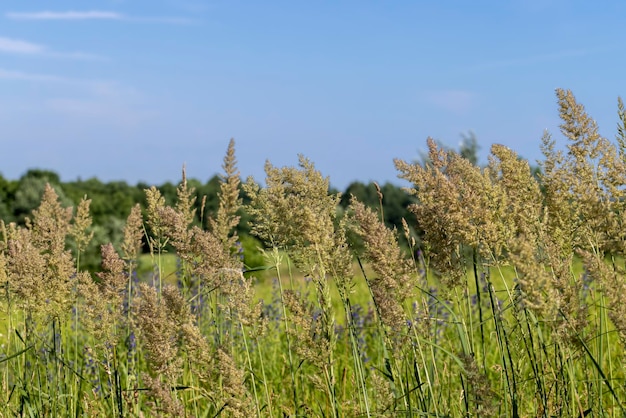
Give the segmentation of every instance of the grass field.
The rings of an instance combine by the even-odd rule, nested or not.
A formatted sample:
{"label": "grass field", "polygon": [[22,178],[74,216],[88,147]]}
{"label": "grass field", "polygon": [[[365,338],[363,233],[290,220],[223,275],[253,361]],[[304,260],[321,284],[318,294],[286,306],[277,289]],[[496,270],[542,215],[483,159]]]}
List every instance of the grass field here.
{"label": "grass field", "polygon": [[[549,137],[544,138],[545,160],[541,180],[532,175],[529,165],[510,150],[494,144],[489,167],[479,167],[430,141],[429,163],[421,165],[395,161],[401,177],[410,181],[418,204],[411,208],[423,233],[387,229],[380,213],[354,200],[344,214],[336,210],[339,196],[330,194],[328,181],[303,157],[297,167],[266,167],[265,187],[239,181],[232,141],[228,148],[217,216],[204,227],[193,223],[193,193],[182,180],[176,205],[169,207],[155,187],[146,191],[145,217],[137,205],[127,219],[122,247],[102,246],[102,272],[94,277],[80,267],[80,253],[91,239],[88,199],[74,210],[62,208],[50,186],[26,226],[3,225],[0,252],[1,307],[0,416],[351,417],[405,416],[410,417],[622,417],[626,415],[624,352],[626,337],[626,258],[626,138],[620,136],[617,147],[597,134],[595,125],[569,92],[558,91],[563,133],[570,141],[567,153],[558,153]],[[252,233],[264,243],[265,269],[247,272],[237,227],[241,209],[240,187],[249,195]],[[626,115],[620,106],[621,136],[626,132]],[[409,248],[399,247],[397,234],[404,234]],[[147,243],[150,255],[139,253]]]}

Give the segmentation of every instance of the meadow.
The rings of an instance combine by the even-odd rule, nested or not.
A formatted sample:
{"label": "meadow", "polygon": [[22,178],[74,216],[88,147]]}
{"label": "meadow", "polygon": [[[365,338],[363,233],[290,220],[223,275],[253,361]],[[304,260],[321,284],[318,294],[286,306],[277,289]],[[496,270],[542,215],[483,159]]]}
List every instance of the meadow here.
{"label": "meadow", "polygon": [[[503,145],[492,145],[488,166],[480,167],[429,139],[428,162],[394,161],[400,177],[414,185],[409,189],[417,201],[410,208],[421,231],[389,229],[383,221],[383,193],[379,189],[380,208],[374,210],[353,198],[347,210],[338,210],[340,195],[329,192],[329,181],[302,155],[297,167],[276,167],[267,162],[265,187],[250,179],[241,184],[232,140],[224,159],[217,216],[195,223],[194,194],[183,173],[175,205],[167,205],[157,188],[146,189],[146,207],[135,206],[127,218],[121,246],[102,245],[102,272],[93,275],[81,266],[81,254],[93,238],[88,197],[75,208],[62,206],[53,188],[47,186],[40,205],[22,226],[2,223],[0,250],[1,315],[0,328],[0,416],[52,417],[171,417],[621,417],[626,415],[625,345],[626,341],[626,156],[626,113],[619,99],[617,141],[600,137],[596,124],[568,90],[556,90],[566,147],[560,151],[548,133],[543,137],[541,176],[535,176],[528,163]],[[264,267],[248,270],[237,230],[242,208],[250,215],[251,232],[263,243]],[[239,195],[242,187],[251,199],[244,209]],[[149,255],[140,251],[147,242]]]}

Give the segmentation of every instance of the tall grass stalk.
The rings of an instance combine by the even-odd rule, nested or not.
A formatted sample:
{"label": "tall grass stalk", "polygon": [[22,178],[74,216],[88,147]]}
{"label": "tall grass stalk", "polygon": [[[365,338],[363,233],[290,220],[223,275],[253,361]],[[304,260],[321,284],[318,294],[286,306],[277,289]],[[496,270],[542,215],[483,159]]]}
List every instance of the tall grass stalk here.
{"label": "tall grass stalk", "polygon": [[[257,384],[253,366],[250,354],[250,349],[248,345],[248,341],[246,335],[246,331],[243,325],[244,324],[240,324],[240,328],[242,335],[244,346],[247,363],[250,373],[252,383],[251,384],[254,395],[255,407],[256,407],[257,417],[261,417],[261,409],[259,399],[257,392]],[[268,406],[272,404],[268,402]]]}
{"label": "tall grass stalk", "polygon": [[260,342],[259,338],[256,338],[255,341],[257,346],[258,354],[258,359],[261,369],[261,375],[263,384],[264,392],[266,399],[268,415],[271,418],[274,416],[272,399],[269,388],[269,384],[267,375],[265,369],[265,365],[263,351]]}
{"label": "tall grass stalk", "polygon": [[[293,358],[289,317],[287,311],[281,274],[280,272],[283,258],[277,247],[273,247],[270,253],[266,253],[266,256],[271,260],[271,264],[275,266],[280,295],[280,299],[282,311],[282,321],[284,326],[287,345],[287,353],[289,364],[289,370],[291,379],[293,408],[296,415],[299,408],[298,394],[296,376],[296,370]],[[293,276],[291,273],[291,267],[288,261],[289,274],[292,290],[294,287],[293,280]]]}
{"label": "tall grass stalk", "polygon": [[376,303],[371,283],[368,278],[364,268],[360,260],[358,260],[361,271],[367,285],[371,297],[374,302],[374,306],[376,310],[377,316],[376,325],[380,336],[382,352],[382,363],[379,369],[391,383],[395,397],[402,400],[405,412],[410,413],[410,401],[408,397],[405,385],[403,383],[401,370],[398,366],[394,355],[396,347],[392,344],[388,330],[381,319],[380,307]]}
{"label": "tall grass stalk", "polygon": [[352,306],[349,298],[347,289],[339,287],[339,295],[343,303],[344,310],[346,314],[346,324],[350,337],[350,342],[354,367],[356,373],[360,392],[359,397],[365,407],[365,412],[367,417],[371,417],[370,406],[370,402],[368,394],[364,368],[361,351],[358,345],[357,331],[352,316]]}

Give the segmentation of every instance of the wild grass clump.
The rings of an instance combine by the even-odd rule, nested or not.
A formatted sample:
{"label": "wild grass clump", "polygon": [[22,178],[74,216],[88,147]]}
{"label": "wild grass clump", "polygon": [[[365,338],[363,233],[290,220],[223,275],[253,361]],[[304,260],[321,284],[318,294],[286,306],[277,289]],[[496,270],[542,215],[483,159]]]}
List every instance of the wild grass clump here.
{"label": "wild grass clump", "polygon": [[[626,110],[619,100],[617,144],[599,135],[596,125],[569,91],[556,90],[563,133],[569,144],[561,151],[547,133],[543,139],[542,175],[535,176],[528,162],[503,145],[493,145],[485,168],[429,140],[428,162],[421,164],[395,160],[400,177],[408,181],[416,203],[410,206],[420,231],[417,236],[405,221],[401,232],[387,228],[382,211],[384,195],[378,187],[379,210],[352,198],[346,211],[337,210],[341,195],[329,192],[329,181],[303,156],[296,167],[276,167],[267,161],[265,187],[250,179],[241,185],[233,140],[228,146],[221,179],[217,214],[199,223],[195,215],[195,193],[183,174],[175,202],[170,206],[156,188],[146,190],[146,207],[135,206],[130,211],[120,246],[101,245],[102,271],[92,276],[81,265],[81,255],[94,239],[87,197],[75,208],[64,208],[53,188],[47,187],[40,204],[23,226],[1,224],[0,265],[2,324],[0,331],[0,415],[5,416],[132,416],[264,417],[441,416],[522,417],[625,416],[624,348],[626,344],[626,313],[622,297],[626,289],[626,209]],[[250,228],[262,247],[267,278],[257,279],[243,261],[238,227],[243,211],[251,216]],[[149,248],[153,272],[146,278],[136,274],[143,246]],[[166,274],[166,261],[176,257],[175,275]]]}

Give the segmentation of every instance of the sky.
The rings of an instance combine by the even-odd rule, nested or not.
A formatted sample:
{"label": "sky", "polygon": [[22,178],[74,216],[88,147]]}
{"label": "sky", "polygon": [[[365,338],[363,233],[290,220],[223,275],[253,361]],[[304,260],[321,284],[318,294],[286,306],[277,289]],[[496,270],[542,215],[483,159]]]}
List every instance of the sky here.
{"label": "sky", "polygon": [[129,0],[56,1],[4,0],[0,6],[0,174],[15,180],[32,167],[57,171],[63,181],[97,177],[103,181],[119,180],[157,184],[180,181],[183,163],[189,176],[205,181],[218,172],[230,138],[234,138],[241,175],[263,181],[265,160],[277,166],[296,165],[299,153],[308,157],[336,188],[343,189],[353,181],[405,184],[398,177],[392,159],[418,160],[430,136],[455,149],[464,135],[474,132],[480,146],[480,162],[486,163],[491,143],[505,144],[532,163],[541,160],[541,137],[547,129],[562,148],[555,88],[570,89],[597,122],[603,135],[614,140],[617,122],[617,96],[626,96],[626,1],[539,0],[463,1],[437,0],[351,1]]}

